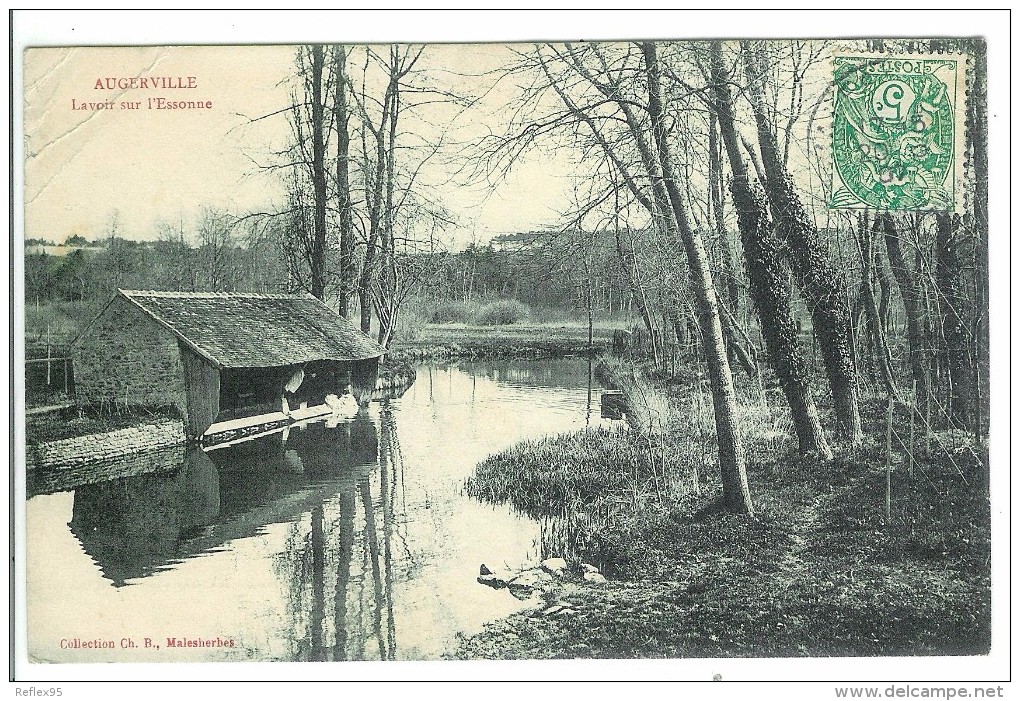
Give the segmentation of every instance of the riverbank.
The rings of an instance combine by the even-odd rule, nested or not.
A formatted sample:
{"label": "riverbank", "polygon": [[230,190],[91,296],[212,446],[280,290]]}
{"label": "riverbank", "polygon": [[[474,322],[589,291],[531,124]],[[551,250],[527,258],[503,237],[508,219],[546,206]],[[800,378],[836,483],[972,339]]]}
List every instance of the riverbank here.
{"label": "riverbank", "polygon": [[[698,419],[683,422],[659,437],[645,438],[633,432],[568,434],[523,444],[484,460],[468,484],[468,491],[489,501],[508,501],[527,513],[560,513],[576,545],[569,557],[597,564],[611,581],[605,586],[580,590],[566,598],[575,615],[551,618],[527,612],[491,624],[481,634],[464,639],[450,657],[461,659],[609,658],[927,655],[971,655],[988,653],[990,645],[990,521],[986,469],[964,451],[950,460],[936,455],[922,458],[910,476],[897,455],[892,476],[892,521],[885,522],[884,437],[829,463],[799,458],[781,420],[757,406],[741,406],[747,442],[749,480],[758,515],[753,518],[720,512],[715,506],[722,490],[715,469],[701,461]],[[669,397],[683,416],[699,417],[709,410],[688,394]],[[878,436],[882,409],[877,402],[864,405],[871,436]],[[699,469],[698,492],[692,475]]]}
{"label": "riverbank", "polygon": [[520,323],[490,326],[451,323],[447,324],[427,324],[417,331],[413,339],[396,339],[389,356],[398,359],[423,360],[457,358],[542,358],[589,354],[607,349],[611,344],[615,327],[595,326],[590,344],[587,325],[558,323],[540,324]]}

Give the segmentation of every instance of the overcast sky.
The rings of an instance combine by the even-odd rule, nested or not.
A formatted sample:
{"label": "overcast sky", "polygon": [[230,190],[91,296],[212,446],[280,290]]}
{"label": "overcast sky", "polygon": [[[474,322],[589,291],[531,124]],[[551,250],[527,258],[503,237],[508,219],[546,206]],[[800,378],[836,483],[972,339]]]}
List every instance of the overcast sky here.
{"label": "overcast sky", "polygon": [[[105,233],[111,212],[118,210],[121,234],[135,238],[154,238],[157,220],[190,219],[198,208],[207,204],[238,213],[269,210],[283,201],[282,174],[261,168],[273,162],[272,154],[286,145],[290,132],[284,110],[290,102],[288,79],[294,74],[294,46],[213,47],[57,48],[30,49],[25,55],[26,141],[25,181],[26,237],[61,241],[75,233],[92,239]],[[538,156],[522,160],[510,178],[492,189],[447,182],[435,194],[459,222],[453,233],[460,244],[474,236],[484,240],[497,233],[531,229],[552,222],[564,201],[569,165]],[[436,71],[437,79],[465,93],[480,93],[491,87],[492,78],[479,75],[506,62],[511,56],[504,46],[429,46],[421,64]],[[463,135],[500,127],[497,107],[510,93],[491,94],[484,106],[462,117]],[[97,88],[97,80],[134,77],[163,77],[195,83],[195,88]],[[149,97],[212,102],[212,109],[165,110],[150,109]],[[92,104],[110,100],[114,109],[95,109]],[[253,122],[251,118],[278,114]]]}
{"label": "overcast sky", "polygon": [[[289,92],[281,83],[293,70],[293,46],[252,47],[31,49],[24,55],[25,105],[25,236],[62,240],[69,235],[101,236],[111,211],[119,210],[122,232],[132,236],[152,236],[156,220],[191,216],[203,204],[241,212],[279,204],[284,199],[279,178],[259,172],[255,161],[263,163],[288,137],[283,117],[246,126],[247,117],[270,113],[287,105]],[[13,39],[16,76],[24,45],[129,44],[203,44],[237,42],[400,40],[463,41],[500,41],[522,39],[718,36],[722,27],[729,36],[775,36],[870,35],[876,33],[993,35],[999,30],[978,13],[883,13],[879,25],[868,12],[525,12],[274,13],[240,12],[50,12],[15,12]],[[567,202],[571,164],[538,153],[518,163],[514,176],[482,200],[479,190],[449,186],[436,192],[458,220],[458,240],[533,228],[552,221]],[[149,70],[165,76],[195,76],[198,86],[188,94],[214,102],[211,111],[73,111],[70,102],[96,102],[95,79],[107,75],[138,75]],[[430,46],[430,64],[476,74],[501,62],[499,45],[468,47]],[[992,83],[1008,61],[989,60]],[[139,89],[113,93],[118,99],[138,99]],[[471,119],[496,123],[498,116],[472,112]],[[990,51],[1001,55],[1004,42],[991,41]],[[998,115],[993,101],[1005,91],[991,92],[993,121]],[[471,88],[485,88],[486,79],[477,79]]]}

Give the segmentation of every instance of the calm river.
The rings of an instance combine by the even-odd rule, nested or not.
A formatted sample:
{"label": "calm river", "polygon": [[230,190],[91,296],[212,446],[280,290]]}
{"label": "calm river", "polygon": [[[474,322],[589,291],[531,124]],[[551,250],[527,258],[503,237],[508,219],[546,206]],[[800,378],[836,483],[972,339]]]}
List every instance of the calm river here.
{"label": "calm river", "polygon": [[159,661],[436,659],[453,646],[457,632],[470,633],[525,606],[507,593],[476,584],[479,565],[514,568],[559,553],[543,552],[541,525],[506,508],[479,503],[463,494],[463,484],[479,460],[522,439],[609,423],[599,417],[598,387],[589,392],[589,365],[583,358],[535,361],[477,362],[418,367],[417,382],[400,398],[373,403],[351,422],[335,425],[319,422],[232,446],[210,450],[175,448],[90,470],[78,470],[30,482],[27,507],[29,640],[32,657],[39,661]]}

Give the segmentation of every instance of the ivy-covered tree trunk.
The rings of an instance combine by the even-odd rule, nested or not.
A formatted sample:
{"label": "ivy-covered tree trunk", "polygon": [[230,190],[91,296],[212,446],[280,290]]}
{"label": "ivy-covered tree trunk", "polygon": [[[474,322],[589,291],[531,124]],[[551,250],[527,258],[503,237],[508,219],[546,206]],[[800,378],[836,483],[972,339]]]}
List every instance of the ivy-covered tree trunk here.
{"label": "ivy-covered tree trunk", "polygon": [[763,195],[750,187],[746,166],[739,151],[729,87],[719,42],[713,42],[711,54],[711,70],[716,109],[721,132],[733,175],[731,186],[748,276],[751,297],[754,302],[769,358],[776,373],[790,409],[801,454],[813,453],[831,459],[831,453],[810,390],[806,363],[798,340],[797,327],[792,314],[786,274],[779,243],[772,231]]}
{"label": "ivy-covered tree trunk", "polygon": [[644,56],[648,91],[648,108],[660,176],[656,187],[665,189],[666,199],[663,205],[669,209],[685,250],[701,328],[714,406],[724,506],[732,512],[754,513],[746,475],[745,459],[736,410],[736,399],[721,326],[714,285],[703,242],[699,234],[690,226],[677,183],[676,170],[667,141],[663,120],[663,104],[660,71],[655,44],[650,41],[640,44]]}
{"label": "ivy-covered tree trunk", "polygon": [[742,41],[741,46],[748,83],[748,93],[756,121],[762,165],[766,178],[766,191],[777,230],[785,241],[790,263],[800,288],[809,301],[815,333],[818,339],[832,395],[838,435],[841,440],[852,445],[860,443],[863,437],[858,405],[857,372],[845,276],[830,263],[827,251],[818,238],[817,232],[795,190],[789,173],[783,163],[773,126],[764,106],[759,50]]}

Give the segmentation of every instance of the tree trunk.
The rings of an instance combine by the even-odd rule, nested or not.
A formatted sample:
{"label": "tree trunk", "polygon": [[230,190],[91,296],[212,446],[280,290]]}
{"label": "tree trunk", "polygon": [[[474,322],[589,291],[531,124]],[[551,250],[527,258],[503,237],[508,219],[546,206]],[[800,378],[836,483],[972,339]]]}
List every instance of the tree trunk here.
{"label": "tree trunk", "polygon": [[310,261],[311,289],[312,295],[321,300],[325,298],[326,205],[325,136],[324,111],[322,97],[322,79],[324,64],[324,51],[322,45],[314,45],[310,48],[311,58],[311,71],[312,103],[311,107],[312,123],[312,177],[314,193],[314,206],[313,237]]}
{"label": "tree trunk", "polygon": [[914,275],[905,263],[901,242],[892,217],[889,213],[883,213],[882,220],[885,243],[890,265],[902,299],[906,318],[911,374],[917,388],[915,403],[922,407],[928,400],[926,393],[927,389],[928,366],[931,361],[930,354],[930,334],[924,313],[922,295]]}
{"label": "tree trunk", "polygon": [[347,49],[337,45],[334,49],[335,97],[334,104],[334,120],[338,138],[338,152],[336,166],[337,193],[339,216],[339,283],[338,288],[339,306],[338,311],[341,316],[349,318],[351,314],[351,299],[357,287],[356,281],[357,273],[354,260],[355,242],[353,223],[353,206],[350,190],[349,165],[350,156],[349,113],[347,104],[346,71]]}
{"label": "tree trunk", "polygon": [[373,236],[368,242],[358,285],[360,321],[360,330],[366,334],[370,333],[372,314],[372,292],[371,288],[375,265],[376,251],[376,240]]}
{"label": "tree trunk", "polygon": [[974,395],[974,374],[969,355],[970,341],[968,325],[965,321],[967,302],[963,277],[964,262],[957,236],[960,223],[959,215],[939,213],[936,220],[936,280],[938,285],[940,318],[945,349],[947,394],[949,406],[945,407],[947,418],[952,425],[961,428],[968,428]]}
{"label": "tree trunk", "polygon": [[757,65],[759,59],[757,52],[742,41],[741,45],[748,82],[748,91],[757,127],[762,164],[766,179],[766,190],[778,232],[784,237],[791,265],[801,289],[810,302],[815,333],[818,337],[832,395],[839,438],[851,445],[859,444],[863,438],[858,405],[857,371],[855,361],[849,308],[847,303],[845,278],[832,264],[795,190],[789,173],[782,163],[773,127],[764,107],[761,84],[762,74]]}
{"label": "tree trunk", "polygon": [[[377,259],[380,241],[386,246],[383,218],[384,194],[386,167],[386,138],[389,113],[392,103],[391,84],[389,84],[384,98],[379,127],[375,128],[370,121],[365,120],[365,125],[371,133],[374,140],[373,148],[374,160],[369,158],[369,151],[363,132],[362,147],[365,164],[366,196],[369,219],[369,230],[366,251],[359,283],[360,313],[361,331],[366,334],[370,333],[374,298],[373,286],[379,275]],[[385,253],[381,265],[386,266]]]}
{"label": "tree trunk", "polygon": [[862,212],[859,227],[863,260],[862,302],[869,330],[873,355],[887,393],[902,402],[899,392],[896,386],[891,354],[887,342],[874,290],[873,278],[875,263],[874,237],[880,225],[881,217],[876,217],[873,230],[869,223],[867,214]]}
{"label": "tree trunk", "polygon": [[736,210],[751,294],[768,354],[790,408],[801,454],[815,453],[827,459],[832,457],[810,390],[807,368],[798,338],[798,330],[792,314],[785,267],[782,262],[781,247],[771,228],[763,195],[750,187],[746,166],[739,150],[728,83],[719,42],[712,42],[712,78],[720,127],[733,175],[731,189]]}
{"label": "tree trunk", "polygon": [[720,310],[720,319],[728,355],[732,362],[737,364],[742,368],[749,378],[757,382],[759,369],[756,359],[756,352],[745,332],[739,328],[735,319],[721,299],[716,299]]}
{"label": "tree trunk", "polygon": [[699,234],[691,228],[680,195],[675,176],[676,171],[667,142],[663,119],[661,79],[655,43],[645,42],[641,46],[645,61],[648,87],[648,109],[661,178],[651,174],[661,197],[664,187],[663,212],[668,222],[672,219],[683,243],[696,299],[712,390],[723,492],[723,503],[728,510],[745,513],[754,513],[746,477],[745,459],[736,412],[736,399],[722,332],[714,285],[704,246]]}
{"label": "tree trunk", "polygon": [[717,116],[711,112],[708,126],[709,142],[709,171],[708,184],[716,235],[719,242],[721,262],[720,271],[724,283],[723,288],[726,292],[727,303],[734,317],[739,316],[740,304],[740,290],[736,275],[735,255],[725,225],[724,199],[723,195],[725,182],[722,164],[722,148],[719,143]]}
{"label": "tree trunk", "polygon": [[394,195],[397,127],[400,108],[400,93],[397,60],[395,55],[391,54],[390,80],[387,92],[390,107],[388,118],[388,123],[380,124],[380,133],[384,128],[388,130],[385,158],[385,179],[381,234],[382,252],[378,318],[379,316],[379,343],[388,349],[396,322],[397,302],[396,258],[394,228]]}
{"label": "tree trunk", "polygon": [[[880,244],[875,246],[875,269],[876,277],[879,287],[879,293],[878,312],[882,330],[887,340],[890,333],[890,308],[893,282],[887,257],[884,246]],[[876,232],[880,224],[876,222]]]}

